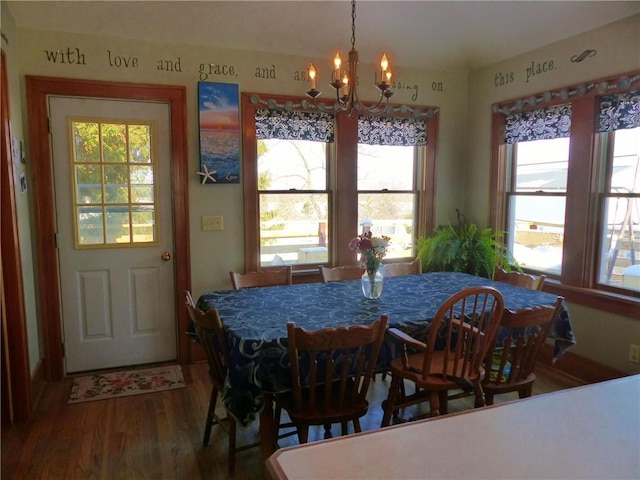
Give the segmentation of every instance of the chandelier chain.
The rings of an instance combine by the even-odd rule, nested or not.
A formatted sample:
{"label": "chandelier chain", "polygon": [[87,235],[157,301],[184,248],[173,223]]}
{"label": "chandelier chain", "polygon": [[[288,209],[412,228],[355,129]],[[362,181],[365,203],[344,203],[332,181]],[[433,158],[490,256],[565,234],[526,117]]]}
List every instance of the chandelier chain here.
{"label": "chandelier chain", "polygon": [[352,0],[352,33],[351,40],[352,50],[355,50],[355,40],[356,42],[355,35],[355,21],[356,15],[355,4],[355,0]]}

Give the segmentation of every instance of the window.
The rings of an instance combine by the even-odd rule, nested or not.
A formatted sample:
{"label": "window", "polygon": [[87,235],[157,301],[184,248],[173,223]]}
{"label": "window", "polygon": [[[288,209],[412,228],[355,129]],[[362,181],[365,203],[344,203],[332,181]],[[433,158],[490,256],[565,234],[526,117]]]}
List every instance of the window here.
{"label": "window", "polygon": [[[493,150],[493,170],[492,227],[507,232],[509,246],[518,262],[525,270],[542,273],[564,285],[640,298],[640,130],[640,91],[627,88],[640,79],[640,74],[633,77],[581,86],[574,89],[562,89],[557,95],[547,92],[536,99],[535,95],[513,107],[498,106],[494,115]],[[522,108],[528,103],[536,106]]]}
{"label": "window", "polygon": [[76,248],[88,248],[156,243],[157,239],[153,156],[151,150],[153,125],[123,122],[104,123],[87,120],[70,120],[70,127],[73,140],[73,182],[76,237]]}
{"label": "window", "polygon": [[341,112],[332,114],[302,108],[292,109],[291,105],[305,101],[288,97],[278,97],[267,102],[258,101],[256,94],[243,94],[243,184],[245,200],[245,269],[250,270],[284,264],[291,264],[295,271],[317,271],[318,264],[343,265],[355,263],[358,254],[348,249],[349,240],[365,229],[391,237],[391,250],[386,258],[414,258],[415,237],[432,228],[435,138],[437,114],[424,119],[417,115],[400,113],[382,118]]}

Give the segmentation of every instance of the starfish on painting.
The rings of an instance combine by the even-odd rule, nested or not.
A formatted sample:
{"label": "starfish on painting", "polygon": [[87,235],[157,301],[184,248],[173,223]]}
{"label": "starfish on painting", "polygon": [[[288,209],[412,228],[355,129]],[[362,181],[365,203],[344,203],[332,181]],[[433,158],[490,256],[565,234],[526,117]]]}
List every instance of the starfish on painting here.
{"label": "starfish on painting", "polygon": [[204,171],[202,172],[196,172],[197,174],[202,176],[202,182],[200,183],[204,184],[207,183],[207,180],[211,180],[212,183],[216,183],[218,181],[212,176],[218,172],[215,169],[210,172],[209,172],[207,167],[206,164],[202,166]]}

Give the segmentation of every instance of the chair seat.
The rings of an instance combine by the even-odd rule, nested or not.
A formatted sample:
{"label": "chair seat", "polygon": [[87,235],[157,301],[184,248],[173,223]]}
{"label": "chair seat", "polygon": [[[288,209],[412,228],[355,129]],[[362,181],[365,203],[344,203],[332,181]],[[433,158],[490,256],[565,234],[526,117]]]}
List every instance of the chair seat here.
{"label": "chair seat", "polygon": [[[421,371],[425,355],[421,353],[408,355],[408,369],[404,369],[401,358],[392,359],[391,366],[392,371],[415,383],[418,387],[431,390],[448,390],[460,388],[473,388],[472,382],[481,381],[484,377],[484,368],[480,367],[479,374],[464,375],[466,381],[458,380],[463,377],[460,367],[455,372],[453,359],[450,358],[446,370],[444,367],[444,352],[434,352],[432,359],[430,373],[425,379]],[[442,372],[446,371],[447,377],[443,377]]]}
{"label": "chair seat", "polygon": [[[293,423],[299,423],[311,425],[323,425],[327,423],[339,423],[363,416],[367,413],[369,404],[365,399],[353,402],[347,400],[340,406],[339,388],[334,385],[331,397],[328,403],[318,401],[319,405],[313,406],[310,401],[310,390],[304,387],[301,392],[302,396],[302,408],[296,409],[292,391],[277,395],[277,401],[288,413]],[[319,386],[316,393],[318,399],[323,399],[325,394],[325,387]],[[353,382],[347,388],[347,397],[355,394]]]}

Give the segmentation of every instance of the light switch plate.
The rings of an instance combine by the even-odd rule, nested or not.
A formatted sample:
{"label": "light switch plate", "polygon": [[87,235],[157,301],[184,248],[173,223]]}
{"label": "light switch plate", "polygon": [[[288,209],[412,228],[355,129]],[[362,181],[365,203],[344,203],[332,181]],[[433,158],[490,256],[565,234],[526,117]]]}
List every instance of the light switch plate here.
{"label": "light switch plate", "polygon": [[210,216],[201,216],[201,225],[202,231],[219,231],[223,230],[223,217],[219,215],[214,215]]}

